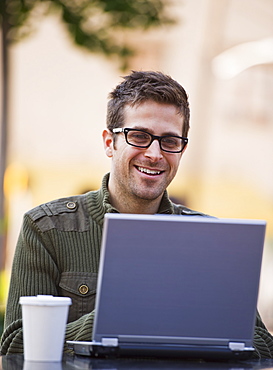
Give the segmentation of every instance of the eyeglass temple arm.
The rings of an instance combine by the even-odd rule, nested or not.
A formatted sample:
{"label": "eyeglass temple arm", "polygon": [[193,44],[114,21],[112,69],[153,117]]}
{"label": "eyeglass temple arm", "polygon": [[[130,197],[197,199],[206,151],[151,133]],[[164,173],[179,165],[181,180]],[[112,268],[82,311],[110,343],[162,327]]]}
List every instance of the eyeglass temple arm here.
{"label": "eyeglass temple arm", "polygon": [[115,128],[111,131],[113,131],[113,133],[119,133],[124,131],[124,129],[122,128]]}

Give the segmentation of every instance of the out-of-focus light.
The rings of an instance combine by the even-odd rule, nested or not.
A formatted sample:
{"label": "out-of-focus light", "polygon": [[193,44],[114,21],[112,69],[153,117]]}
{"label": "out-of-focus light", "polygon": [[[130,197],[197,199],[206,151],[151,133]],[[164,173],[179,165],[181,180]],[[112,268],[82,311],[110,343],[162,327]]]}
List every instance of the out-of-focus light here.
{"label": "out-of-focus light", "polygon": [[229,79],[234,77],[243,71],[255,65],[273,63],[273,36],[272,38],[268,38],[257,41],[249,42],[238,45],[227,50],[215,57],[212,61],[212,70],[215,75],[219,78],[224,79]]}
{"label": "out-of-focus light", "polygon": [[5,194],[8,198],[15,193],[19,191],[21,192],[25,191],[28,187],[29,183],[29,178],[27,170],[22,164],[15,162],[17,163],[11,163],[7,168],[5,172],[4,179],[4,192]]}

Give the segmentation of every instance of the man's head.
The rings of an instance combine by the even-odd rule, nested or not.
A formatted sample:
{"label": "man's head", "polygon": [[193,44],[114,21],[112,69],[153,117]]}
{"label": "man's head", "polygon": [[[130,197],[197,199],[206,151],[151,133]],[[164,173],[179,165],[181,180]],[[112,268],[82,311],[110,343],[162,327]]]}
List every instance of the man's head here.
{"label": "man's head", "polygon": [[126,106],[136,106],[148,100],[164,104],[170,104],[177,107],[177,111],[184,119],[183,130],[180,136],[187,137],[189,129],[189,123],[190,113],[188,99],[187,95],[183,87],[169,76],[159,72],[148,71],[134,71],[129,75],[124,77],[124,81],[117,86],[109,95],[110,99],[108,103],[107,118],[107,128],[111,131],[115,128],[120,127],[124,127],[124,110]]}
{"label": "man's head", "polygon": [[181,158],[187,146],[187,135],[189,127],[189,110],[187,96],[182,86],[171,78],[161,73],[155,72],[135,72],[125,77],[123,82],[114,89],[110,96],[107,119],[107,128],[103,132],[103,138],[106,155],[112,159],[110,175],[108,186],[111,204],[120,212],[133,213],[153,213],[157,212],[163,193],[176,175]]}

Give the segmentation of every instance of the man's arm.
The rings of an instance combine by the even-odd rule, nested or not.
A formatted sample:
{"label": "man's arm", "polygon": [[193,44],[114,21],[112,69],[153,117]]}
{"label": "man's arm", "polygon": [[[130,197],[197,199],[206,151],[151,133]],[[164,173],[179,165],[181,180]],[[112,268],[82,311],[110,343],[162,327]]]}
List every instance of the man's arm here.
{"label": "man's arm", "polygon": [[[22,319],[18,319],[10,324],[5,330],[1,339],[1,355],[20,353],[23,353],[23,340]],[[93,327],[94,311],[90,313],[83,316],[77,320],[66,325],[65,341],[69,340],[86,341],[90,341]],[[67,350],[67,347],[64,343],[64,349]]]}
{"label": "man's arm", "polygon": [[273,338],[271,334],[270,334],[262,321],[262,320],[258,312],[257,313],[256,318],[256,322],[254,336],[254,345],[255,349],[254,358],[273,358]]}
{"label": "man's arm", "polygon": [[[1,339],[1,354],[14,353],[23,353],[23,342],[22,319],[21,308],[19,304],[19,297],[24,296],[43,294],[58,296],[58,287],[60,279],[60,273],[58,263],[60,256],[58,256],[53,244],[47,235],[41,232],[34,222],[26,215],[18,241],[14,257],[10,284],[9,295],[6,310],[4,332]],[[91,340],[94,314],[93,311],[68,324],[66,328],[66,340]]]}

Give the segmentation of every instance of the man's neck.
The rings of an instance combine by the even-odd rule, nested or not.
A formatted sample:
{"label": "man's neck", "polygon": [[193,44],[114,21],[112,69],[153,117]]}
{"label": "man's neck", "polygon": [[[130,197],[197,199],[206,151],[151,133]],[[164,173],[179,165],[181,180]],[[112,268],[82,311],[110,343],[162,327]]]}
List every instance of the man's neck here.
{"label": "man's neck", "polygon": [[158,211],[162,196],[160,199],[152,200],[148,200],[140,199],[136,201],[125,199],[115,198],[117,197],[112,196],[110,191],[109,190],[110,198],[110,202],[113,207],[119,212],[121,213],[142,214],[154,214]]}
{"label": "man's neck", "polygon": [[121,213],[142,214],[154,214],[158,212],[162,198],[163,194],[160,194],[157,198],[153,199],[144,199],[133,191],[129,191],[124,185],[120,185],[117,181],[114,181],[110,174],[109,181],[108,179],[107,187],[109,194],[109,200],[111,204],[117,211]]}

